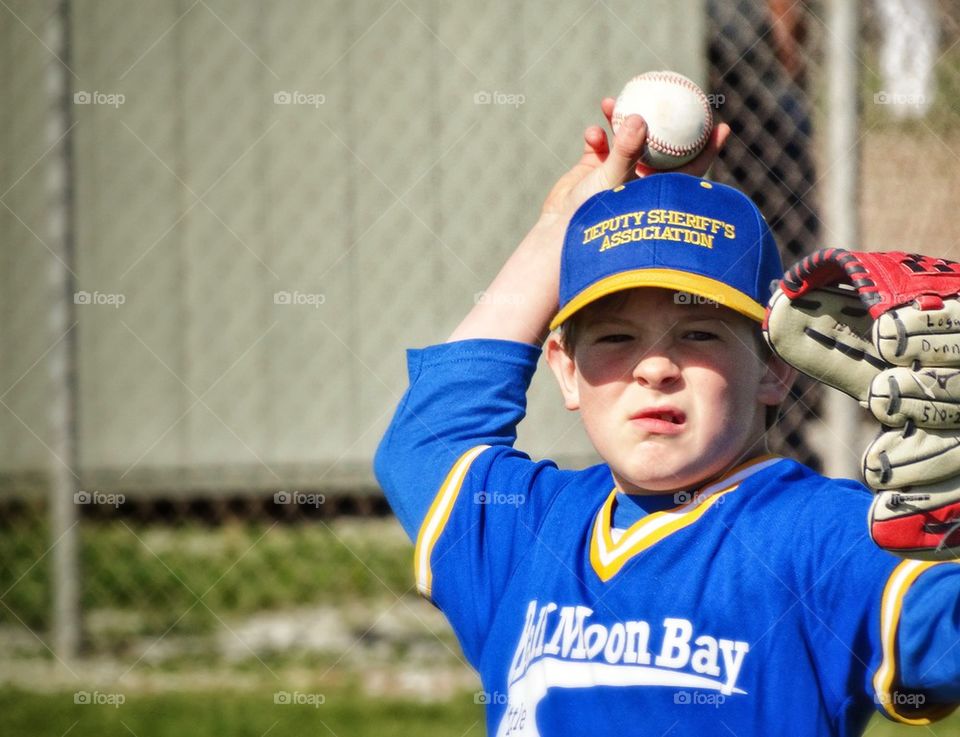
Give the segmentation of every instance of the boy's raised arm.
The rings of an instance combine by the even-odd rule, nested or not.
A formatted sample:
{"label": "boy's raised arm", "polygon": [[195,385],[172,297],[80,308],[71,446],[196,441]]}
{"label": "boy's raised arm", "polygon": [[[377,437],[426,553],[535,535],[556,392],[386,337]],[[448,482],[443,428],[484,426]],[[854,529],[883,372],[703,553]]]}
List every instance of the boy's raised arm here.
{"label": "boy's raised arm", "polygon": [[[540,346],[547,335],[550,319],[556,314],[561,250],[566,227],[576,209],[592,195],[652,172],[638,163],[645,147],[646,126],[641,117],[635,115],[627,118],[610,147],[604,128],[592,126],[585,130],[583,154],[577,164],[557,181],[545,201],[539,219],[507,261],[486,291],[487,298],[477,303],[451,335],[447,342],[479,338],[510,340]],[[729,134],[729,126],[721,124],[716,127],[706,148],[697,158],[679,170],[702,176],[712,163]],[[609,122],[613,110],[614,98],[605,98],[600,106]]]}
{"label": "boy's raised arm", "polygon": [[[542,208],[540,218],[503,267],[487,291],[488,298],[476,305],[444,344],[407,352],[410,383],[378,448],[374,463],[376,475],[403,526],[414,540],[440,487],[463,455],[480,446],[512,447],[516,439],[516,428],[526,411],[526,392],[535,370],[539,349],[548,332],[549,323],[557,311],[560,257],[566,227],[577,208],[594,194],[648,173],[637,163],[645,146],[646,126],[640,116],[631,116],[621,125],[611,151],[604,129],[594,125],[586,130],[584,150],[579,162],[554,185]],[[713,160],[730,130],[723,124],[716,129],[705,151],[684,168],[687,173],[702,174]],[[499,345],[462,345],[469,339],[499,339]],[[609,121],[615,100],[608,97],[601,106]],[[533,473],[527,458],[523,473]]]}

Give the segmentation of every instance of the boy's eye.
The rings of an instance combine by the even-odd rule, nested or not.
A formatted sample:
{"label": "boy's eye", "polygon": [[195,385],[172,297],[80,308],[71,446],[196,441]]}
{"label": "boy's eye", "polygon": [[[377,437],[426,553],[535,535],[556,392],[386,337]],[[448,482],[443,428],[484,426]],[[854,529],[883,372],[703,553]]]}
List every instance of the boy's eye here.
{"label": "boy's eye", "polygon": [[597,343],[619,343],[632,340],[632,336],[628,334],[606,334],[597,338]]}
{"label": "boy's eye", "polygon": [[693,330],[685,332],[684,336],[685,338],[696,341],[706,341],[718,339],[718,334],[707,331],[701,330]]}

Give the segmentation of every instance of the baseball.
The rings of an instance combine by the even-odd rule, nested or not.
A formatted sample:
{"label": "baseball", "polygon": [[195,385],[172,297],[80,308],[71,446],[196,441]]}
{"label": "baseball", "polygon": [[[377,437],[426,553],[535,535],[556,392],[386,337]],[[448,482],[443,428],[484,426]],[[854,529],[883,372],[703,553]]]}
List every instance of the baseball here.
{"label": "baseball", "polygon": [[652,168],[663,170],[674,169],[692,160],[706,145],[713,127],[713,118],[709,101],[703,91],[687,77],[671,71],[654,71],[638,75],[627,82],[616,101],[611,121],[615,135],[627,115],[638,114],[646,121],[648,129],[646,148],[641,161]]}

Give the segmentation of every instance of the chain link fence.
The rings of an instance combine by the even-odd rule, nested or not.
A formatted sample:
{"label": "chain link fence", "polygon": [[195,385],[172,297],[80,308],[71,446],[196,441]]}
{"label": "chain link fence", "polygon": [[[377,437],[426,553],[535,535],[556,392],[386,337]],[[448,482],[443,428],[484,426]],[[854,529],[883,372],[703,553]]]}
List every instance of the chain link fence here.
{"label": "chain link fence", "polygon": [[[813,5],[755,2],[748,0],[712,0],[707,4],[711,28],[715,29],[708,43],[711,87],[724,102],[719,117],[731,126],[732,136],[715,167],[713,176],[748,193],[764,214],[780,245],[783,261],[788,265],[823,245],[814,130],[814,114],[822,96],[823,28],[819,15],[824,9]],[[814,381],[800,377],[782,408],[778,424],[767,434],[770,451],[791,455],[820,470],[820,456],[805,434],[820,410],[821,392]]]}
{"label": "chain link fence", "polygon": [[[110,657],[113,679],[216,660],[270,675],[280,661],[337,672],[348,663],[443,662],[465,674],[455,643],[434,612],[412,595],[409,545],[387,512],[368,470],[373,449],[405,384],[402,348],[442,340],[465,314],[533,219],[544,191],[577,155],[579,132],[595,120],[597,99],[642,69],[677,68],[707,86],[735,134],[712,174],[754,196],[776,233],[786,263],[824,245],[917,250],[958,258],[960,228],[949,215],[960,189],[960,54],[957,4],[879,0],[864,5],[861,39],[861,244],[835,244],[823,223],[824,131],[831,122],[824,89],[825,4],[719,0],[586,5],[496,4],[480,11],[428,2],[239,4],[226,2],[22,2],[0,8],[3,151],[0,161],[0,232],[4,232],[0,376],[0,637],[17,658],[51,659],[51,553],[63,532],[50,529],[47,501],[51,438],[48,399],[53,393],[46,357],[63,336],[50,333],[48,276],[56,248],[48,242],[47,79],[52,68],[69,70],[77,285],[69,330],[77,332],[77,462],[74,473],[84,658]],[[581,465],[593,461],[587,441],[540,371],[519,443],[533,454]],[[770,447],[819,465],[820,392],[807,382],[788,401]],[[41,40],[67,5],[70,57],[57,59]],[[0,670],[7,681],[29,672],[9,661]]]}

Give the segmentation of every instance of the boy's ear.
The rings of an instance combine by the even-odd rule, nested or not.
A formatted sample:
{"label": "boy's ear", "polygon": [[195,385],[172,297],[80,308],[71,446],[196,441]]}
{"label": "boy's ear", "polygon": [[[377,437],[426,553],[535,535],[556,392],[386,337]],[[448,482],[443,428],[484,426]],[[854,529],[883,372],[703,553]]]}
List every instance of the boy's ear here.
{"label": "boy's ear", "polygon": [[579,410],[579,394],[576,379],[576,368],[574,359],[569,356],[564,349],[557,333],[553,332],[548,337],[545,348],[546,359],[557,380],[564,399],[565,405],[568,410]]}
{"label": "boy's ear", "polygon": [[770,406],[780,405],[786,398],[797,376],[797,370],[777,356],[771,353],[766,362],[764,374],[761,378],[758,394],[758,398],[761,403]]}

